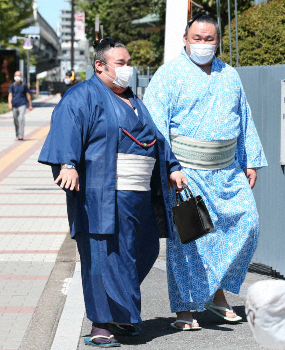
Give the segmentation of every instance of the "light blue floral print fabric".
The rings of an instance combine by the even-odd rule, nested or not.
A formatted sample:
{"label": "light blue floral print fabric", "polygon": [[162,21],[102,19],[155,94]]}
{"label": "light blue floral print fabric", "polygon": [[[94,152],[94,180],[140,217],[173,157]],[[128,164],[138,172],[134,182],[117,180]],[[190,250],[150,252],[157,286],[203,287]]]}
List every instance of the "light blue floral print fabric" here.
{"label": "light blue floral print fabric", "polygon": [[[170,143],[169,134],[177,134],[200,140],[230,140],[237,137],[236,161],[228,167],[220,170],[196,170],[183,167],[182,171],[187,176],[193,195],[202,195],[211,215],[215,228],[214,232],[186,245],[181,244],[176,228],[174,224],[175,239],[167,241],[167,269],[170,303],[172,312],[191,310],[203,311],[206,303],[212,300],[217,290],[222,289],[238,294],[243,282],[250,262],[257,245],[259,230],[257,209],[249,184],[242,169],[268,166],[263,150],[240,79],[235,69],[214,57],[210,76],[190,60],[184,49],[177,58],[163,65],[156,73],[149,84],[144,98],[144,102],[158,128]],[[176,205],[175,192],[171,190],[170,195],[172,206]]]}

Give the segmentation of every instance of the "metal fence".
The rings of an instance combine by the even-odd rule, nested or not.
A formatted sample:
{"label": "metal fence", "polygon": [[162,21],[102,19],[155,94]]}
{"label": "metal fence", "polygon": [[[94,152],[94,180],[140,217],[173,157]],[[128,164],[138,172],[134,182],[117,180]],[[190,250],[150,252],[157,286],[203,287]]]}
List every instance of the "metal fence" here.
{"label": "metal fence", "polygon": [[[145,69],[134,66],[134,72],[133,77],[131,81],[130,86],[131,87],[133,92],[141,99],[142,99],[146,88],[155,72],[155,70],[149,68],[149,67]],[[94,72],[93,67],[89,66],[86,71],[86,79],[90,79]]]}
{"label": "metal fence", "polygon": [[[281,94],[281,81],[285,79],[285,65],[269,66],[243,67],[236,68],[240,76],[252,111],[253,117],[255,123],[265,151],[269,166],[258,171],[258,181],[253,191],[256,201],[260,217],[260,235],[258,247],[252,261],[254,263],[266,265],[279,275],[285,275],[285,180],[284,165],[280,165],[281,127],[281,103],[284,104],[284,113],[283,118],[285,124],[285,82],[284,85],[284,95],[282,101]],[[153,74],[149,69],[145,72],[139,71],[136,66],[134,73],[134,77],[131,86],[134,92],[141,98]],[[285,145],[285,126],[284,129],[284,134],[282,138]],[[91,69],[87,76],[90,77]]]}
{"label": "metal fence", "polygon": [[258,171],[258,180],[253,192],[256,200],[260,218],[260,235],[258,247],[253,258],[253,263],[260,263],[268,266],[282,275],[285,275],[285,260],[284,256],[285,244],[285,181],[284,166],[280,164],[281,132],[281,104],[285,103],[285,95],[281,98],[281,83],[285,76],[285,65],[269,66],[241,67],[237,69],[242,81],[252,112],[254,120],[264,148],[269,165],[268,167]]}

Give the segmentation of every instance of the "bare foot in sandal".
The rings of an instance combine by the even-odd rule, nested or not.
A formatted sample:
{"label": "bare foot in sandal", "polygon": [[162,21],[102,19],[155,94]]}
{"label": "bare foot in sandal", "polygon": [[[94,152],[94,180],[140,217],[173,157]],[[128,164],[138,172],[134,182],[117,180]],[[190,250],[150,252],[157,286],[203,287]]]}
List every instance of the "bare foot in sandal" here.
{"label": "bare foot in sandal", "polygon": [[[229,309],[229,305],[226,300],[224,293],[225,292],[221,289],[217,290],[217,291],[213,300],[213,303],[217,306],[221,307],[225,307],[225,308]],[[224,311],[220,310],[219,312],[225,316],[229,318],[234,318],[238,315],[234,312],[234,309],[232,312],[228,311]]]}
{"label": "bare foot in sandal", "polygon": [[192,315],[190,311],[184,311],[182,312],[177,312],[176,314],[177,316],[176,321],[179,320],[183,320],[191,322],[193,322],[192,325],[187,323],[181,322],[175,322],[175,326],[178,328],[184,329],[189,328],[189,329],[194,328],[202,329],[199,326],[199,325],[196,320],[194,320]]}

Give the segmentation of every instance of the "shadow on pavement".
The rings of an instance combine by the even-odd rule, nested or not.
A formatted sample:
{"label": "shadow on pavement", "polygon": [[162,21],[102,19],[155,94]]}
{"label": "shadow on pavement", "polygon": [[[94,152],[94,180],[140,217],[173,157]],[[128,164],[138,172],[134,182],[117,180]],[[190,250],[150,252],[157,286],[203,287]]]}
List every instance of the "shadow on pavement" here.
{"label": "shadow on pavement", "polygon": [[[170,323],[176,321],[174,317],[163,318],[158,316],[157,318],[145,320],[139,327],[141,327],[142,331],[140,335],[135,337],[125,336],[119,334],[114,332],[115,337],[121,342],[125,345],[140,345],[145,344],[150,342],[154,339],[167,336],[173,334],[182,332],[171,328]],[[194,318],[198,318],[200,324],[204,329],[208,329],[220,331],[225,332],[231,332],[235,330],[232,327],[233,323],[226,323],[221,319],[207,311],[194,315]],[[240,315],[243,319],[242,323],[247,321],[246,320],[243,306],[238,306],[234,308],[239,316]],[[90,336],[90,333],[81,335],[84,337]],[[91,321],[90,323],[90,329],[91,327]]]}
{"label": "shadow on pavement", "polygon": [[239,323],[246,323],[247,321],[245,311],[245,307],[243,306],[233,306],[234,311],[235,311],[238,316],[242,317],[242,321],[238,322],[229,322],[227,321],[207,310],[202,313],[194,313],[193,315],[198,321],[201,327],[205,328],[206,329],[211,329],[215,330],[217,329],[221,331],[232,331],[233,329],[228,327],[230,327]]}

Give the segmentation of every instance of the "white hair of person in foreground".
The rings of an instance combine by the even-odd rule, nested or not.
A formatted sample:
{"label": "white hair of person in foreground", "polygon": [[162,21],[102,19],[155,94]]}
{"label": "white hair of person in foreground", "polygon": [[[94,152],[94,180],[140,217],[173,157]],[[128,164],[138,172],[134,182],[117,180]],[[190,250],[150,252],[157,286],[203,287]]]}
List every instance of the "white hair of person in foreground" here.
{"label": "white hair of person in foreground", "polygon": [[254,283],[248,290],[246,298],[246,313],[249,324],[256,341],[264,347],[275,349],[285,349],[285,281],[281,280],[264,280]]}

